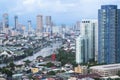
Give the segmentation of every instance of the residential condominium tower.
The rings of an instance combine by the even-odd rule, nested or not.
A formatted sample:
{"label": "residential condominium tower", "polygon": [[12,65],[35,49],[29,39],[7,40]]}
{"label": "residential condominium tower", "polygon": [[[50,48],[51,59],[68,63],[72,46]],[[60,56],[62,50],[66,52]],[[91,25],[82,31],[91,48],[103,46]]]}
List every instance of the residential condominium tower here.
{"label": "residential condominium tower", "polygon": [[3,33],[8,34],[9,32],[8,33],[9,25],[9,17],[7,13],[4,13],[3,16]]}
{"label": "residential condominium tower", "polygon": [[98,22],[99,28],[98,26],[99,30],[98,28],[99,31],[98,42],[99,47],[98,45],[98,63],[102,64],[105,63],[107,64],[116,63],[120,62],[120,11],[118,8],[117,10],[117,5],[103,5],[102,4],[101,9],[98,10],[98,20],[99,24]]}
{"label": "residential condominium tower", "polygon": [[37,23],[36,34],[40,36],[41,34],[42,36],[43,28],[43,16],[41,15],[37,15]]}
{"label": "residential condominium tower", "polygon": [[88,48],[86,48],[88,45],[88,37],[84,36],[84,37],[80,35],[76,38],[76,62],[77,64],[86,63],[88,62]]}
{"label": "residential condominium tower", "polygon": [[81,64],[79,63],[83,63],[83,58],[81,57],[83,57],[81,53],[82,49],[83,44],[82,46],[82,40],[83,40],[82,36],[78,36],[76,39],[76,63]]}
{"label": "residential condominium tower", "polygon": [[[81,28],[80,26],[80,35],[76,40],[76,55],[80,54],[81,55],[83,56],[81,57],[82,59],[81,63],[86,63],[94,61],[96,61],[97,57],[96,55],[98,55],[97,51],[98,53],[98,30],[97,32],[98,28],[98,21],[95,19],[84,19],[80,24]],[[78,58],[77,55],[76,58]],[[78,63],[77,60],[76,62]]]}

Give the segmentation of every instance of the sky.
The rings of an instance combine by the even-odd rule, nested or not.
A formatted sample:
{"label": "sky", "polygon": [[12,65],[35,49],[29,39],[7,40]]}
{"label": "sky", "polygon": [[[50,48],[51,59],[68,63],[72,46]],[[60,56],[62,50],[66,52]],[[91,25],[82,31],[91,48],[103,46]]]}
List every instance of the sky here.
{"label": "sky", "polygon": [[101,5],[107,5],[111,4],[114,5],[118,5],[118,8],[120,8],[120,0],[0,0],[0,21],[2,20],[2,16],[4,13],[8,13],[9,15],[9,22],[11,26],[14,26],[14,16],[17,15],[18,15],[19,22],[23,24],[27,25],[27,21],[30,20],[31,20],[33,25],[35,26],[36,22],[36,17],[38,14],[43,15],[44,19],[46,15],[47,16],[52,16],[52,21],[57,25],[64,24],[71,25],[76,23],[76,21],[80,21],[82,19],[97,19],[98,9],[100,9]]}

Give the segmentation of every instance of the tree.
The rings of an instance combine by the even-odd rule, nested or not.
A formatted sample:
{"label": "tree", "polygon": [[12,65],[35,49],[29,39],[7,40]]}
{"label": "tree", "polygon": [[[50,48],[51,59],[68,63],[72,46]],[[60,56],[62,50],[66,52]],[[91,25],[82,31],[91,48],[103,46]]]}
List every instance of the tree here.
{"label": "tree", "polygon": [[31,61],[29,60],[24,61],[25,63],[25,65],[29,65],[30,62],[31,64]]}
{"label": "tree", "polygon": [[16,69],[15,68],[15,65],[12,61],[9,65],[9,66],[11,69],[12,70]]}
{"label": "tree", "polygon": [[25,56],[29,56],[33,55],[33,49],[31,48],[27,48],[29,49],[24,50],[24,53],[27,55]]}
{"label": "tree", "polygon": [[53,71],[51,71],[47,73],[49,74],[47,75],[53,75],[57,74]]}
{"label": "tree", "polygon": [[120,80],[120,78],[116,78],[115,80]]}
{"label": "tree", "polygon": [[[61,62],[62,67],[63,66],[68,63],[70,63],[74,66],[76,66],[75,62],[76,64],[75,59],[75,53],[71,52],[73,51],[66,52],[68,51],[65,51],[62,47],[56,51],[58,51],[58,54],[56,54],[56,60]],[[51,58],[51,54],[50,56],[45,57],[47,58]]]}
{"label": "tree", "polygon": [[2,74],[6,74],[8,78],[9,77],[12,77],[13,73],[12,71],[5,68],[2,68],[0,72],[2,72]]}
{"label": "tree", "polygon": [[53,63],[49,62],[45,65],[48,67],[52,67],[55,66]]}
{"label": "tree", "polygon": [[66,64],[67,63],[71,63],[75,65],[74,62],[75,64],[75,53],[72,53],[72,51],[67,52],[62,48],[61,47],[58,51],[58,54],[56,56],[58,61],[61,61],[61,64],[62,66]]}
{"label": "tree", "polygon": [[96,80],[101,80],[98,78],[93,78]]}

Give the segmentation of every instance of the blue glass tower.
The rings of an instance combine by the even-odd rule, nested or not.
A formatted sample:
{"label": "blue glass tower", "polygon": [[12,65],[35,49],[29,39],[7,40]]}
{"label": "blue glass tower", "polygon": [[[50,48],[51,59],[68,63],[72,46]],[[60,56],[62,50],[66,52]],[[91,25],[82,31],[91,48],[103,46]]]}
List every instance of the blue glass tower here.
{"label": "blue glass tower", "polygon": [[98,63],[105,63],[107,64],[116,63],[120,62],[120,11],[118,8],[117,10],[117,5],[103,5],[102,4],[101,9],[98,10],[98,33],[99,31],[98,38]]}
{"label": "blue glass tower", "polygon": [[117,34],[116,32],[116,54],[117,52],[116,57],[117,57],[116,60],[117,63],[120,63],[120,9],[117,10],[117,16],[116,14],[117,19],[116,24],[117,22],[116,26],[117,25],[116,30]]}

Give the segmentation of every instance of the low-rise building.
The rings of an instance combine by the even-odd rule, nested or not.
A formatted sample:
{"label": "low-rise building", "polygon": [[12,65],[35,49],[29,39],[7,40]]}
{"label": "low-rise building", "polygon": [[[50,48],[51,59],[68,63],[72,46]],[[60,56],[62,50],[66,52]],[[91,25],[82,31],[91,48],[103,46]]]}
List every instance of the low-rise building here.
{"label": "low-rise building", "polygon": [[78,79],[80,78],[70,77],[71,78],[67,80],[95,80],[95,79],[87,77],[86,78],[82,78]]}
{"label": "low-rise building", "polygon": [[87,74],[88,73],[87,66],[83,66],[77,65],[79,66],[75,67],[74,72],[76,73]]}
{"label": "low-rise building", "polygon": [[91,73],[95,73],[99,74],[99,75],[104,77],[111,76],[115,76],[118,72],[119,70],[120,72],[120,64],[111,64],[107,65],[103,65],[90,67]]}
{"label": "low-rise building", "polygon": [[7,80],[4,78],[0,78],[0,80]]}
{"label": "low-rise building", "polygon": [[39,70],[38,68],[31,68],[32,73],[36,73],[40,71]]}

